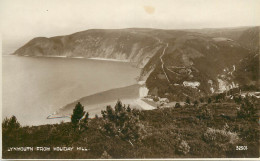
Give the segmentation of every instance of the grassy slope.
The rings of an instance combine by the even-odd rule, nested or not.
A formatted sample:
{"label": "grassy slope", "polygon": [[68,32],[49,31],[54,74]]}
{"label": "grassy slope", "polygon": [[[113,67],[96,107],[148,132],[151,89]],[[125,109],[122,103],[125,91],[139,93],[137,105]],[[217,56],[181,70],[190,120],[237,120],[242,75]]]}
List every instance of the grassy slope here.
{"label": "grassy slope", "polygon": [[[107,136],[99,130],[102,120],[101,118],[97,119],[92,119],[89,124],[89,129],[82,133],[74,132],[69,123],[58,124],[54,125],[46,125],[35,127],[23,127],[16,132],[9,135],[3,135],[3,157],[6,158],[100,158],[105,150],[112,158],[197,158],[236,157],[259,157],[259,146],[258,142],[259,136],[259,126],[257,121],[238,119],[236,116],[237,107],[240,106],[231,100],[220,103],[202,104],[198,107],[188,106],[184,106],[181,108],[165,108],[141,112],[140,119],[144,126],[144,135],[140,142],[136,142],[133,147],[127,142],[117,137]],[[5,148],[11,146],[48,146],[52,147],[57,146],[80,146],[92,149],[87,152],[76,151],[68,152],[7,152]],[[206,131],[209,127],[218,130],[223,130],[226,124],[228,125],[228,132],[237,133],[240,138],[236,143],[232,144],[224,140],[227,138],[219,138],[215,141],[206,141],[204,138]],[[178,152],[179,140],[185,140],[188,144],[190,148],[189,152],[185,154]],[[203,117],[203,109],[208,109],[212,115],[212,118]],[[249,150],[243,151],[235,151],[237,145],[247,146]],[[260,103],[258,99],[255,105],[259,107]]]}

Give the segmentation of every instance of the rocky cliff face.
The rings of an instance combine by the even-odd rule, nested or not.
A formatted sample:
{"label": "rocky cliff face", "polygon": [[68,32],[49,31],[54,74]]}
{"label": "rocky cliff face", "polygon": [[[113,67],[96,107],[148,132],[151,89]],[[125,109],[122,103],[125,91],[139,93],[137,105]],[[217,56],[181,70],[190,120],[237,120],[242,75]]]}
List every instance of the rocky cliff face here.
{"label": "rocky cliff face", "polygon": [[78,57],[91,58],[91,57],[115,59],[127,61],[135,63],[142,68],[147,62],[161,47],[161,45],[158,40],[156,36],[151,34],[152,30],[148,29],[144,31],[137,29],[126,29],[124,30],[89,30],[77,33],[71,35],[54,37],[49,38],[41,37],[35,38],[30,41],[22,47],[13,54],[19,55],[38,56],[57,56]]}
{"label": "rocky cliff face", "polygon": [[[189,97],[197,97],[234,88],[250,80],[244,81],[239,76],[237,69],[241,72],[244,68],[240,62],[251,55],[256,55],[259,49],[259,27],[251,28],[222,29],[188,30],[170,30],[148,29],[137,29],[105,30],[89,30],[76,33],[71,35],[48,38],[41,37],[33,39],[15,52],[16,55],[40,56],[56,56],[79,57],[89,58],[93,57],[123,60],[134,63],[139,67],[143,68],[140,79],[145,80],[150,94],[153,94],[172,99],[179,100]],[[236,72],[236,77],[232,74]],[[256,74],[247,74],[251,76]],[[256,72],[252,69],[251,72]]]}

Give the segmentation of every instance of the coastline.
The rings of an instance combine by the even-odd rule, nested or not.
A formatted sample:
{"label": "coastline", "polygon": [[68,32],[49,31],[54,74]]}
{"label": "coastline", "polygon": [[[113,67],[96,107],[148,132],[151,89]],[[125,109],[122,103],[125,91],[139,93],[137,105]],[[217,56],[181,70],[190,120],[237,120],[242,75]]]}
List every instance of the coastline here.
{"label": "coastline", "polygon": [[112,89],[83,97],[78,99],[73,102],[61,107],[56,111],[48,116],[47,115],[47,119],[64,118],[69,118],[67,117],[71,115],[71,113],[77,102],[80,102],[86,107],[85,110],[90,113],[90,117],[94,117],[96,114],[100,116],[101,112],[101,110],[105,110],[106,106],[111,105],[113,108],[114,106],[118,100],[122,101],[122,103],[126,105],[130,105],[133,108],[135,108],[143,110],[152,110],[157,108],[149,104],[142,100],[148,94],[148,90],[143,83],[138,82],[138,83],[129,86],[118,88]]}
{"label": "coastline", "polygon": [[93,57],[87,58],[89,57],[82,57],[78,56],[80,57],[63,56],[53,55],[55,56],[50,55],[44,56],[39,56],[35,55],[37,56],[25,55],[16,55],[8,54],[6,55],[1,55],[4,56],[17,56],[32,57],[40,57],[55,58],[65,58],[80,59],[85,59],[94,60],[107,61],[120,62],[124,62],[128,63],[131,61],[127,60],[123,60],[108,58]]}
{"label": "coastline", "polygon": [[127,60],[122,60],[114,59],[106,58],[92,57],[93,58],[88,58],[86,59],[97,60],[106,61],[110,61],[123,62],[130,62]]}
{"label": "coastline", "polygon": [[[138,81],[140,82],[136,82],[136,84],[132,85],[134,87],[129,88],[129,86],[107,90],[110,91],[114,91],[113,96],[114,94],[114,98],[110,98],[110,94],[105,91],[94,94],[98,99],[99,100],[93,101],[84,101],[85,98],[89,98],[94,95],[89,95],[82,98],[77,99],[76,101],[71,103],[72,104],[79,101],[84,103],[83,104],[87,107],[86,111],[90,110],[90,112],[94,115],[101,112],[101,110],[106,108],[105,107],[108,105],[114,106],[114,105],[119,98],[125,105],[130,104],[131,107],[140,109],[145,110],[152,110],[157,108],[153,106],[152,106],[141,99],[143,99],[148,94],[148,90],[145,86],[145,81]],[[33,57],[60,58],[66,58],[83,59],[87,59],[101,61],[125,62],[127,63],[130,61],[124,60],[111,59],[94,57],[92,58],[79,57],[55,56],[41,56],[19,55],[3,55],[6,56],[20,56],[29,57]],[[60,108],[56,111],[52,113],[47,116],[46,115],[47,119],[64,118],[69,118],[67,117],[71,115],[70,114],[74,107],[74,105],[73,105],[69,108],[63,108],[67,106],[66,104],[65,106]],[[92,98],[90,99],[94,99],[96,98]]]}

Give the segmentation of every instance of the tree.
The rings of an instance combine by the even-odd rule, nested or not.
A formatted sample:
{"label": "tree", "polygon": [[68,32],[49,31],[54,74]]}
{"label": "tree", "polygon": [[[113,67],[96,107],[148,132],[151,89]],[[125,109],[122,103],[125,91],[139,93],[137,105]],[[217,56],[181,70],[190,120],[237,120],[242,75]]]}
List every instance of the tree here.
{"label": "tree", "polygon": [[83,123],[87,123],[89,118],[89,113],[87,112],[82,120]]}
{"label": "tree", "polygon": [[12,118],[5,118],[2,123],[2,130],[3,140],[2,138],[3,143],[2,145],[6,147],[9,147],[17,144],[17,142],[21,140],[22,130],[20,123],[18,122],[15,116],[10,117]]}
{"label": "tree", "polygon": [[88,123],[89,117],[89,113],[87,112],[79,122],[79,127],[80,125],[79,129],[81,130],[85,130],[88,129]]}
{"label": "tree", "polygon": [[243,99],[242,98],[240,94],[238,97],[234,97],[234,101],[238,104],[240,104],[241,103]]}
{"label": "tree", "polygon": [[179,102],[178,101],[175,105],[175,108],[180,108],[181,106]]}
{"label": "tree", "polygon": [[20,123],[18,122],[15,116],[12,116],[12,117],[8,119],[9,118],[5,118],[3,121],[2,126],[3,129],[10,130],[17,129],[21,127]]}
{"label": "tree", "polygon": [[196,100],[193,102],[194,106],[195,107],[200,103]]}
{"label": "tree", "polygon": [[159,100],[159,98],[155,96],[153,99],[154,102],[158,102]]}
{"label": "tree", "polygon": [[186,97],[186,103],[189,104],[190,104],[190,98],[188,97]]}
{"label": "tree", "polygon": [[258,118],[257,113],[257,109],[255,103],[254,104],[252,97],[251,100],[249,96],[246,96],[243,100],[243,101],[240,107],[240,110],[237,111],[237,117],[239,118],[251,120],[256,120]]}
{"label": "tree", "polygon": [[127,112],[131,112],[131,109],[129,104],[126,110]]}
{"label": "tree", "polygon": [[217,94],[215,97],[215,102],[217,102],[215,103],[220,102],[220,100],[224,100],[225,96],[225,94],[223,93],[219,93],[221,94]]}
{"label": "tree", "polygon": [[203,106],[199,109],[198,114],[199,112],[199,118],[202,119],[208,119],[212,120],[214,115],[214,111],[212,111],[208,108],[205,106],[203,108]]}
{"label": "tree", "polygon": [[209,105],[212,101],[210,97],[208,99],[208,103]]}
{"label": "tree", "polygon": [[73,113],[71,117],[71,121],[74,127],[74,129],[78,126],[79,122],[83,117],[85,114],[84,110],[84,106],[81,105],[80,102],[78,102],[73,111]]}
{"label": "tree", "polygon": [[202,98],[200,98],[200,102],[203,103],[204,101],[204,99]]}
{"label": "tree", "polygon": [[107,106],[106,110],[102,111],[101,111],[103,118],[103,126],[102,131],[104,131],[107,135],[119,137],[123,140],[128,141],[133,147],[133,142],[137,141],[141,135],[141,124],[139,120],[139,112],[135,110],[132,110],[128,105],[128,108],[125,107],[125,105],[123,106],[121,101],[118,101],[115,106],[114,109],[110,106]]}

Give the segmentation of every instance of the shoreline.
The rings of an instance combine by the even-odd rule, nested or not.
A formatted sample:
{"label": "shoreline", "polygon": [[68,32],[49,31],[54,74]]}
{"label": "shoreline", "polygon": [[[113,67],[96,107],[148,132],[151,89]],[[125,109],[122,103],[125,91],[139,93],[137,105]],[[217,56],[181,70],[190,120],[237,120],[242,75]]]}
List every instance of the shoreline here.
{"label": "shoreline", "polygon": [[78,59],[82,59],[95,60],[106,61],[121,62],[130,63],[130,61],[128,60],[123,60],[108,58],[92,57],[89,58],[85,57],[79,57],[81,56],[77,57],[63,56],[54,55],[54,56],[49,55],[45,56],[39,56],[35,55],[37,56],[25,55],[16,55],[9,54],[5,55],[1,55],[5,57],[8,56],[17,56],[32,57],[42,57],[46,58],[44,57],[49,58],[67,58]]}
{"label": "shoreline", "polygon": [[91,57],[93,58],[88,58],[86,59],[97,60],[106,61],[110,61],[123,62],[131,62],[127,60],[121,60],[115,59],[105,58]]}
{"label": "shoreline", "polygon": [[[148,90],[145,86],[145,81],[137,81],[135,85],[138,85],[139,87],[137,93],[136,98],[132,99],[131,104],[133,105],[131,106],[136,106],[142,109],[143,110],[152,110],[157,108],[153,106],[152,106],[144,101],[142,99],[148,94]],[[58,56],[39,56],[21,55],[4,55],[7,56],[18,56],[31,57],[35,57],[54,58],[68,58],[81,59],[85,59],[101,61],[107,61],[120,62],[124,62],[129,63],[129,61],[125,60],[121,60],[104,58],[92,57],[93,58],[77,57]],[[58,111],[56,111],[48,115],[46,119],[55,119],[62,118],[60,119],[68,118],[68,115],[61,114],[57,114]],[[101,103],[96,103],[96,106],[103,104]],[[105,92],[97,93],[95,94],[102,94],[107,91],[103,91]],[[121,100],[128,99],[123,97],[122,97]],[[76,101],[78,101],[83,98],[80,98]],[[86,96],[84,97],[88,97],[90,96]],[[113,89],[116,90],[117,88]],[[125,92],[122,93],[126,93],[126,90]],[[113,90],[112,88],[111,90]]]}
{"label": "shoreline", "polygon": [[[122,103],[131,105],[134,108],[139,108],[143,110],[151,110],[156,109],[156,107],[149,104],[142,100],[148,94],[148,90],[143,82],[138,82],[132,86],[136,89],[133,90],[137,92],[133,92],[136,93],[134,97],[132,96],[131,98],[127,97],[123,97],[120,99],[122,102]],[[75,103],[78,102],[84,103],[85,99],[91,97],[101,95],[104,97],[108,97],[109,94],[107,92],[111,91],[115,91],[117,93],[121,93],[121,95],[124,95],[129,92],[128,90],[118,91],[118,89],[123,89],[128,88],[131,86],[127,86],[125,87],[117,88],[97,93],[80,98],[71,103],[64,106],[58,109],[58,110],[47,116],[47,119],[57,119],[62,118],[60,119],[68,118],[69,114],[70,115],[67,110],[72,111]],[[103,102],[102,101],[97,103],[87,105],[83,104],[86,106],[91,110],[97,111],[99,109],[95,109],[95,107],[102,106],[107,107],[105,106],[110,105],[114,106],[110,103],[114,102],[112,103],[115,104],[117,99],[110,99],[112,100],[107,100]],[[90,99],[86,102],[90,103]],[[138,86],[138,90],[137,88],[133,86]],[[68,110],[68,106],[69,104],[70,108]]]}

